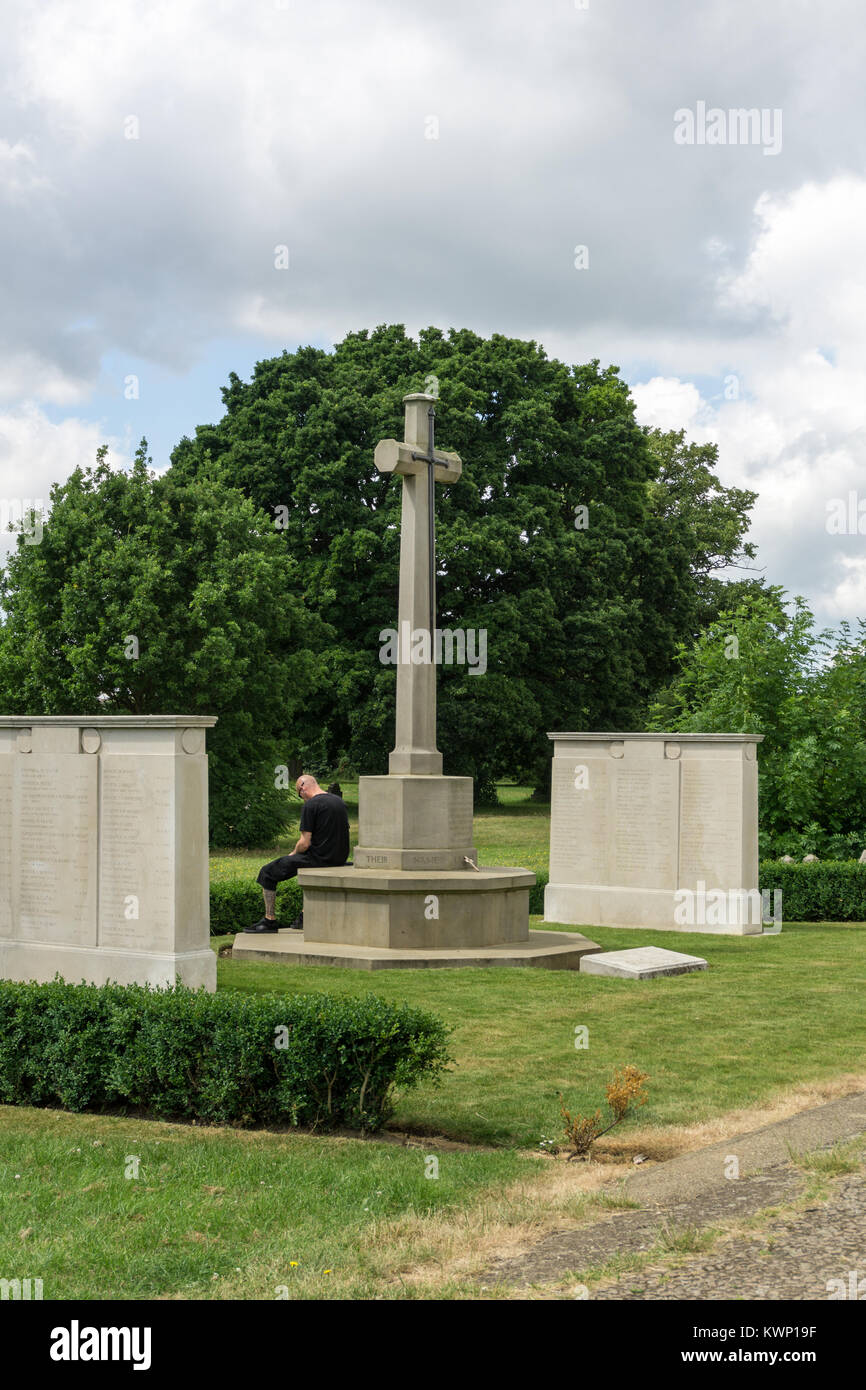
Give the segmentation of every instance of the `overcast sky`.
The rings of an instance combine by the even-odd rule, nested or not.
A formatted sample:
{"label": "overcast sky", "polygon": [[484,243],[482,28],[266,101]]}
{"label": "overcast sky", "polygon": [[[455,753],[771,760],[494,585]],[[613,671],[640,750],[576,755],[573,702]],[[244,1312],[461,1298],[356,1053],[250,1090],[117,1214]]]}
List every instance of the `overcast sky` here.
{"label": "overcast sky", "polygon": [[[807,597],[822,624],[866,616],[866,86],[866,19],[861,0],[587,0],[436,0],[435,4],[388,0],[149,0],[5,0],[0,77],[0,499],[38,498],[108,441],[116,465],[126,462],[144,433],[160,469],[180,436],[223,414],[219,392],[231,369],[248,379],[255,361],[306,342],[328,347],[350,330],[402,321],[412,333],[429,324],[535,339],[563,361],[617,363],[632,387],[641,420],[719,442],[721,480],[759,491],[752,532],[767,578]],[[828,508],[854,491],[863,503],[863,535],[828,533]],[[288,269],[276,268],[276,247],[288,246]],[[755,123],[730,117],[738,109],[757,112]]]}

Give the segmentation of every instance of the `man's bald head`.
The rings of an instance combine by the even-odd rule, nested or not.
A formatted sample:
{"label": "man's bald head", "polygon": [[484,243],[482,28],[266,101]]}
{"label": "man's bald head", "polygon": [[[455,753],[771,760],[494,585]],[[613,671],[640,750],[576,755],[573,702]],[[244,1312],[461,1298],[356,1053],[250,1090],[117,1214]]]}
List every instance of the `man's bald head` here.
{"label": "man's bald head", "polygon": [[296,790],[301,799],[306,800],[315,795],[322,793],[322,790],[314,776],[308,774],[304,774],[296,780]]}

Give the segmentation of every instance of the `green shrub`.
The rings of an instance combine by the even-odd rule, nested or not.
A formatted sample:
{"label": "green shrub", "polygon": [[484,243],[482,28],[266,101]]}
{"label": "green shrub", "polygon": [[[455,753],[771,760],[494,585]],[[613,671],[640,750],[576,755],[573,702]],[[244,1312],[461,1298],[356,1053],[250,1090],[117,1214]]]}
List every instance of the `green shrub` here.
{"label": "green shrub", "polygon": [[[239,932],[262,917],[264,909],[261,889],[253,876],[249,879],[232,879],[210,883],[210,930],[212,935],[219,935]],[[277,888],[276,910],[278,919],[287,924],[299,916],[303,906],[303,894],[296,878],[288,880]]]}
{"label": "green shrub", "polygon": [[776,861],[761,861],[758,879],[762,890],[782,890],[782,920],[811,922],[828,921],[866,921],[866,865],[855,861],[827,861],[787,864]]}
{"label": "green shrub", "polygon": [[548,873],[541,869],[534,870],[536,877],[536,884],[529,890],[529,915],[544,915],[544,891],[549,879]]}
{"label": "green shrub", "polygon": [[48,985],[0,980],[0,1103],[58,1107],[71,1110],[130,1109],[157,1117],[242,1126],[287,1123],[319,1130],[345,1126],[373,1131],[381,1128],[390,1113],[394,1088],[409,1090],[425,1079],[437,1083],[449,1062],[446,1024],[431,1014],[370,995],[353,998],[318,994],[257,996],[141,986],[67,984],[58,978]]}
{"label": "green shrub", "polygon": [[860,854],[866,846],[866,830],[838,833],[827,831],[816,823],[798,831],[773,834],[763,830],[759,831],[759,855],[762,860],[780,859],[784,855],[789,855],[798,861],[808,854],[816,854],[820,860],[858,860]]}

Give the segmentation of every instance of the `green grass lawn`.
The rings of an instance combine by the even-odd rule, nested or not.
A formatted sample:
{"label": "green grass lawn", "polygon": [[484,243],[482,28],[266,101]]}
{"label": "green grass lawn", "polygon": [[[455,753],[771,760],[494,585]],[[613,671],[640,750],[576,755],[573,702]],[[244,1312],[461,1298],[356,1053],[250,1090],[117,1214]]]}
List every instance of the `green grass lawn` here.
{"label": "green grass lawn", "polygon": [[377,1239],[378,1231],[395,1217],[429,1220],[470,1206],[522,1174],[533,1177],[538,1162],[511,1152],[440,1154],[437,1178],[428,1177],[424,1152],[370,1141],[225,1130],[0,1106],[0,1271],[5,1278],[42,1278],[44,1299],[152,1299],[157,1297],[275,1299],[283,1287],[291,1298],[364,1298],[401,1293],[392,1264],[424,1258],[424,1246],[391,1230],[387,1246]]}
{"label": "green grass lawn", "polygon": [[[804,924],[786,923],[781,935],[756,938],[586,927],[586,934],[607,950],[652,944],[705,957],[708,972],[648,982],[616,981],[566,972],[527,969],[366,972],[219,961],[219,987],[253,991],[371,991],[427,1007],[455,1025],[456,1067],[441,1090],[427,1089],[407,1096],[400,1104],[393,1124],[416,1131],[499,1145],[531,1145],[561,1129],[557,1093],[563,1091],[569,1109],[595,1109],[614,1068],[633,1063],[650,1074],[649,1099],[639,1122],[660,1125],[703,1121],[736,1107],[762,1101],[797,1082],[823,1079],[866,1068],[866,1009],[861,1002],[866,975],[866,924]],[[476,809],[473,834],[481,863],[548,868],[549,806],[531,802],[529,787],[501,786],[499,807]],[[214,877],[247,873],[273,850],[211,857]],[[354,838],[357,834],[357,784],[343,783]],[[589,1048],[576,1051],[574,1027],[589,1027]]]}
{"label": "green grass lawn", "polygon": [[[705,957],[708,971],[644,982],[608,979],[567,971],[513,968],[374,972],[219,961],[219,987],[251,991],[367,991],[428,1008],[456,1027],[452,1045],[457,1064],[440,1089],[425,1087],[401,1099],[393,1123],[398,1128],[488,1144],[527,1146],[561,1131],[558,1091],[572,1110],[595,1110],[614,1069],[633,1063],[649,1074],[649,1102],[639,1113],[640,1124],[668,1125],[702,1122],[731,1109],[766,1100],[788,1086],[866,1069],[866,924],[787,924],[779,936],[733,937],[589,927],[585,933],[607,950],[652,944]],[[575,1025],[589,1027],[588,1049],[575,1049]]]}

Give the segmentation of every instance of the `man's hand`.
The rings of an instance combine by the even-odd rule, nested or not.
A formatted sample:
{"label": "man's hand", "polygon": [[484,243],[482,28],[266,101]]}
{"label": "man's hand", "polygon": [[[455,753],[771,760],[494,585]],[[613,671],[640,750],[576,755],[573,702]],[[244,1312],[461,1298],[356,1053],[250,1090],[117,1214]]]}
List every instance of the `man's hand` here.
{"label": "man's hand", "polygon": [[311,830],[301,834],[292,852],[294,854],[306,853],[309,849],[311,841]]}

